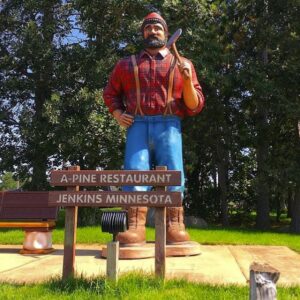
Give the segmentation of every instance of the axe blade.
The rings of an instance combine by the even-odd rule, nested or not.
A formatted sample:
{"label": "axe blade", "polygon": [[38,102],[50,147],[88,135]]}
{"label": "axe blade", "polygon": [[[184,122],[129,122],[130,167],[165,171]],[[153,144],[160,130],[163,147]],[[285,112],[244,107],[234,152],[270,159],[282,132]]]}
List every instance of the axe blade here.
{"label": "axe blade", "polygon": [[174,44],[180,36],[182,34],[182,30],[180,27],[177,31],[176,29],[176,32],[171,36],[166,45],[166,46],[169,50],[172,46],[172,44]]}

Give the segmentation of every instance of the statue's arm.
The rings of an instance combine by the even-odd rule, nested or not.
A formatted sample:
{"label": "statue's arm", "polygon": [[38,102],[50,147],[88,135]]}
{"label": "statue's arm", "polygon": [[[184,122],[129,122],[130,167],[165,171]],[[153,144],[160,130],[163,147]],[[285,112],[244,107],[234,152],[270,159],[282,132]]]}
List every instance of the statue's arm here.
{"label": "statue's arm", "polygon": [[[202,109],[204,105],[205,101],[204,96],[202,92],[202,89],[198,81],[196,73],[194,67],[192,63],[184,59],[182,63],[179,67],[179,69],[182,75],[183,81],[183,99],[186,106],[189,110],[194,111],[200,112]],[[184,70],[188,70],[185,73]]]}
{"label": "statue's arm", "polygon": [[122,84],[122,80],[123,76],[122,74],[123,70],[122,66],[122,62],[119,62],[115,67],[110,77],[107,85],[104,90],[103,95],[104,101],[110,111],[119,124],[121,126],[127,128],[132,124],[133,120],[133,116],[129,115],[130,114],[125,113],[125,107],[122,100],[124,92]]}
{"label": "statue's arm", "polygon": [[104,101],[110,112],[110,113],[114,115],[114,111],[124,111],[125,109],[122,99],[123,93],[124,93],[122,85],[122,69],[121,62],[118,62],[114,68],[109,78],[108,84],[107,85],[104,89],[103,93],[103,97]]}

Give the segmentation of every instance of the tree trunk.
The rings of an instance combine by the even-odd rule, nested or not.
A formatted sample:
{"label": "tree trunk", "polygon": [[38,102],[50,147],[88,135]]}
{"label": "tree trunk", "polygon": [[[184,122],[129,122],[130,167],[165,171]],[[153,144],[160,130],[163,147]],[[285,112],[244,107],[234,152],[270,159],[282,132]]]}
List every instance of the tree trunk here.
{"label": "tree trunk", "polygon": [[295,146],[296,156],[296,163],[295,161],[296,169],[296,186],[294,199],[292,207],[292,213],[291,217],[292,217],[290,228],[291,232],[296,233],[300,233],[300,176],[299,172],[300,168],[300,121],[297,121],[297,125],[296,136],[295,140],[296,140]]}
{"label": "tree trunk", "polygon": [[[51,98],[52,89],[51,88],[51,79],[53,72],[53,58],[51,54],[47,57],[40,58],[35,61],[37,71],[34,73],[35,85],[35,105],[34,126],[31,139],[28,144],[31,152],[31,158],[33,170],[32,181],[29,187],[34,190],[42,190],[46,189],[48,185],[46,177],[47,161],[49,154],[49,141],[47,136],[49,131],[48,120],[44,115],[44,106],[47,100]],[[52,46],[54,35],[54,28],[53,5],[55,4],[50,2],[45,4],[43,11],[43,21],[41,30],[42,36],[42,41],[45,51],[48,50],[48,54],[52,52],[53,44]]]}
{"label": "tree trunk", "polygon": [[46,163],[47,161],[47,157],[48,156],[43,153],[38,153],[39,151],[38,150],[34,152],[36,153],[35,157],[32,162],[33,169],[32,180],[30,184],[30,190],[34,190],[38,191],[45,190],[47,189],[49,185],[47,181],[46,175],[47,167]]}
{"label": "tree trunk", "polygon": [[290,227],[290,231],[294,233],[300,233],[300,184],[298,183],[296,187],[295,195],[293,203],[292,216],[291,216],[292,218]]}
{"label": "tree trunk", "polygon": [[229,156],[228,151],[225,147],[223,141],[219,141],[217,145],[217,160],[218,178],[219,198],[221,209],[221,221],[223,226],[229,226],[228,207],[228,172]]}
{"label": "tree trunk", "polygon": [[226,161],[223,161],[218,164],[219,189],[220,193],[221,217],[222,225],[224,226],[228,226],[229,224],[228,209],[227,192],[228,172],[228,164],[226,164]]}
{"label": "tree trunk", "polygon": [[276,206],[276,220],[279,224],[280,221],[281,211],[281,194],[279,193],[277,193]]}
{"label": "tree trunk", "polygon": [[261,104],[258,104],[259,110],[258,130],[257,161],[257,191],[258,195],[257,204],[257,212],[256,225],[258,229],[264,230],[270,228],[269,211],[270,211],[269,204],[269,196],[268,173],[268,168],[267,164],[268,154],[268,146],[265,129],[262,129],[267,127],[266,113],[263,108]]}
{"label": "tree trunk", "polygon": [[212,171],[213,183],[215,191],[216,189],[217,191],[218,186],[217,177],[217,171],[215,167]]}
{"label": "tree trunk", "polygon": [[[256,149],[257,153],[257,191],[258,195],[257,204],[257,211],[256,226],[258,229],[265,230],[269,228],[270,226],[269,211],[270,213],[269,202],[269,195],[268,172],[268,167],[267,163],[268,155],[268,150],[269,146],[268,141],[268,125],[267,118],[268,116],[266,106],[267,99],[264,96],[257,100],[257,145]],[[263,62],[264,66],[268,64],[267,48],[265,48],[262,54]]]}
{"label": "tree trunk", "polygon": [[291,187],[289,187],[288,190],[287,206],[287,217],[290,218],[292,217],[292,213],[293,199],[293,192]]}

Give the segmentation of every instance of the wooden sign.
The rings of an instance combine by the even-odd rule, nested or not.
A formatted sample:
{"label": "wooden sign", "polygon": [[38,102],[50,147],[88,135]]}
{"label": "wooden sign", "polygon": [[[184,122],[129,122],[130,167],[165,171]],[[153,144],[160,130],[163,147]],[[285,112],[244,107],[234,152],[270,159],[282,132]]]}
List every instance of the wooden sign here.
{"label": "wooden sign", "polygon": [[123,191],[115,192],[87,191],[74,192],[66,191],[57,191],[53,192],[49,192],[49,197],[48,206],[74,206],[103,207],[138,206],[165,207],[178,207],[182,205],[181,200],[181,192],[163,192],[165,191],[140,192],[136,191],[132,192],[121,192]]}
{"label": "wooden sign", "polygon": [[52,171],[51,174],[50,184],[53,186],[125,186],[123,185],[132,186],[143,186],[147,185],[152,186],[177,186],[181,185],[181,178],[180,171],[132,171],[107,170],[103,171],[93,171],[89,170],[75,171],[57,170],[59,171]]}

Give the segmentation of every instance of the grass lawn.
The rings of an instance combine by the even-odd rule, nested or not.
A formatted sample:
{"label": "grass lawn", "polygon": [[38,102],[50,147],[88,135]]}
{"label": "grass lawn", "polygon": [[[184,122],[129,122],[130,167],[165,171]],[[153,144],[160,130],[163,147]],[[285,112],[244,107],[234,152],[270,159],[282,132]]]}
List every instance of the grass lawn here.
{"label": "grass lawn", "polygon": [[[183,280],[171,280],[164,283],[150,275],[139,273],[131,273],[120,277],[118,284],[107,281],[102,277],[91,279],[78,278],[66,281],[53,280],[43,284],[27,285],[0,284],[0,291],[1,299],[83,299],[163,299],[203,299],[207,300],[228,299],[249,299],[249,288],[231,285],[229,286],[217,286],[191,283]],[[300,299],[300,287],[294,287],[290,288],[278,288],[278,299],[283,299],[288,300],[293,299]]]}
{"label": "grass lawn", "polygon": [[192,240],[195,240],[202,244],[211,244],[209,245],[218,244],[245,245],[265,245],[282,246],[286,246],[295,251],[300,252],[300,239],[299,235],[279,232],[274,231],[266,232],[259,231],[255,230],[235,229],[233,228],[229,229],[211,228],[206,229],[188,229]]}
{"label": "grass lawn", "polygon": [[[286,246],[300,253],[300,240],[299,235],[292,234],[273,231],[267,232],[263,232],[254,230],[238,229],[229,228],[224,229],[216,227],[211,227],[206,229],[196,229],[192,228],[188,229],[190,235],[192,240],[204,244],[214,245],[215,244],[227,244],[236,245],[240,244],[249,245],[275,245]],[[102,233],[100,226],[91,226],[89,227],[78,227],[77,232],[77,243],[98,243],[102,244],[111,240],[112,236],[107,233]],[[21,230],[5,229],[0,229],[0,244],[22,244],[24,234]],[[63,244],[64,236],[64,231],[63,227],[58,227],[53,232],[53,244]],[[155,230],[152,228],[147,228],[147,240],[154,240]]]}
{"label": "grass lawn", "polygon": [[[217,286],[192,283],[182,280],[171,280],[164,283],[150,275],[138,273],[129,273],[131,274],[121,276],[118,284],[107,281],[103,277],[95,278],[77,278],[73,280],[63,281],[56,279],[46,283],[30,285],[23,285],[0,283],[0,299],[118,299],[225,299],[249,299],[248,295],[249,291],[248,287],[242,287],[233,285],[223,286]],[[206,229],[199,229],[189,228],[188,231],[192,240],[196,241],[202,244],[227,244],[236,245],[240,244],[249,245],[277,245],[286,246],[300,253],[300,240],[299,235],[284,233],[276,228],[267,232],[263,232],[251,229],[231,228],[210,227]],[[112,235],[101,232],[100,226],[86,226],[77,228],[77,243],[95,243],[102,244],[112,240]],[[21,230],[7,229],[0,229],[0,244],[13,244],[22,245],[24,233]],[[294,287],[284,288],[280,287],[278,290],[278,299],[282,299],[286,300],[293,299],[300,299],[300,287]],[[64,236],[63,219],[59,219],[57,228],[53,232],[53,244],[63,244]],[[154,240],[155,229],[151,228],[147,228],[147,240]]]}

